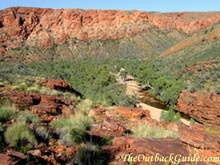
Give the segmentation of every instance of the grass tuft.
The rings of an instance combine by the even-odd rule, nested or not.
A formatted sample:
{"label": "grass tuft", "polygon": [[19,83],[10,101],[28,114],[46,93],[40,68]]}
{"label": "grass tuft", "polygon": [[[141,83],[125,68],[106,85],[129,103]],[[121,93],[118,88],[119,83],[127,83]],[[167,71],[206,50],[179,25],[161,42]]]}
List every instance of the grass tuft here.
{"label": "grass tuft", "polygon": [[134,126],[131,130],[132,132],[132,136],[139,138],[157,138],[155,139],[164,138],[170,137],[173,138],[177,138],[179,137],[178,132],[155,126],[153,126],[147,123],[144,123],[140,122],[140,124],[139,122],[135,128]]}
{"label": "grass tuft", "polygon": [[32,112],[25,110],[27,111],[22,111],[18,113],[18,115],[16,119],[18,122],[23,122],[27,124],[31,124],[32,123],[36,125],[40,123],[40,119],[37,114],[33,114]]}
{"label": "grass tuft", "polygon": [[40,126],[36,128],[35,133],[37,136],[44,140],[48,140],[50,137],[48,130],[44,127]]}
{"label": "grass tuft", "polygon": [[20,148],[26,146],[30,147],[30,148],[34,146],[37,142],[34,136],[30,130],[25,123],[21,122],[18,122],[13,125],[7,128],[6,132],[5,133],[5,138],[6,142],[16,147]]}
{"label": "grass tuft", "polygon": [[96,165],[107,164],[108,156],[108,154],[99,147],[95,145],[89,143],[87,144],[81,145],[83,146],[79,149],[77,157],[77,160],[79,164]]}
{"label": "grass tuft", "polygon": [[86,131],[87,130],[91,129],[90,118],[81,114],[76,114],[75,116],[71,116],[68,118],[60,118],[51,122],[51,124],[53,128],[55,128],[57,133],[61,139],[61,143],[69,146],[71,145],[80,144],[80,143],[85,141],[86,139],[87,134]]}
{"label": "grass tuft", "polygon": [[11,117],[13,117],[15,113],[15,109],[12,107],[4,107],[4,106],[0,108],[0,122],[5,122],[11,119],[13,118]]}
{"label": "grass tuft", "polygon": [[82,100],[77,106],[77,108],[81,111],[79,112],[83,112],[86,116],[89,112],[93,107],[93,102],[89,99],[84,99],[86,100]]}
{"label": "grass tuft", "polygon": [[28,87],[26,83],[22,83],[18,85],[15,85],[10,89],[14,90],[23,91],[27,91]]}

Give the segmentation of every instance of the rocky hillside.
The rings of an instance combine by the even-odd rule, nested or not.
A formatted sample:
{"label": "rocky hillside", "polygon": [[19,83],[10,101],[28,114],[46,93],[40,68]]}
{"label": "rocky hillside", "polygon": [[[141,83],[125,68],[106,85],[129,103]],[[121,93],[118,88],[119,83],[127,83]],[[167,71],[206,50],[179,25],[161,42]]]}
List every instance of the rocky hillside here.
{"label": "rocky hillside", "polygon": [[[163,52],[186,37],[205,28],[210,26],[220,20],[220,13],[216,12],[204,13],[159,13],[151,12],[129,11],[107,10],[91,10],[69,9],[53,9],[31,8],[15,7],[2,10],[0,12],[0,46],[1,54],[7,54],[16,56],[17,51],[25,49],[25,53],[22,51],[23,56],[41,54],[39,50],[33,49],[33,47],[50,48],[61,54],[70,54],[64,57],[65,58],[72,56],[76,57],[89,55],[90,51],[93,55],[100,51],[91,52],[93,50],[101,47],[104,54],[114,54],[121,55],[127,53],[123,51],[130,47],[133,47],[133,54],[137,52],[143,56],[152,55],[157,55]],[[110,52],[102,49],[108,49],[109,45],[112,48],[119,47],[115,53]],[[27,53],[31,46],[32,53]],[[94,44],[94,41],[104,41]],[[58,47],[56,46],[63,44],[66,46]],[[94,45],[88,47],[91,43]],[[64,52],[63,49],[69,49]],[[88,50],[85,52],[84,47]],[[130,45],[127,47],[124,45]],[[81,52],[83,48],[84,52]],[[74,52],[80,52],[78,54]]]}
{"label": "rocky hillside", "polygon": [[[113,106],[112,107],[94,106],[90,100],[79,99],[75,90],[65,80],[43,79],[38,77],[30,80],[28,89],[24,90],[21,85],[18,89],[9,84],[1,85],[0,90],[0,100],[1,104],[0,109],[0,164],[49,164],[53,165],[66,164],[86,165],[87,164],[107,164],[111,165],[118,164],[124,165],[131,164],[150,164],[155,165],[168,163],[163,159],[172,155],[174,156],[179,155],[182,157],[195,155],[200,164],[206,165],[219,163],[219,154],[220,144],[219,129],[210,127],[206,125],[194,124],[187,126],[182,123],[159,121],[153,119],[148,109]],[[191,164],[193,160],[177,158],[169,160],[169,164],[177,164],[178,162],[184,165]],[[158,157],[161,159],[152,159],[138,160],[134,158],[136,156],[146,156],[146,158],[150,156]],[[202,116],[206,114],[201,111]]]}

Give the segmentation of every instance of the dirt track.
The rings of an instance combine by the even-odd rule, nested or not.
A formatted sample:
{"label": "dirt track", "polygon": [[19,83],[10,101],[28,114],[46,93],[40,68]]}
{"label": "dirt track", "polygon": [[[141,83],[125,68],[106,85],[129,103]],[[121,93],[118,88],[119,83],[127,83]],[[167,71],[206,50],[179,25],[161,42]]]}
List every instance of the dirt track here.
{"label": "dirt track", "polygon": [[[117,81],[126,85],[126,94],[131,95],[135,94],[133,95],[139,96],[141,95],[141,91],[140,93],[141,88],[140,84],[136,81],[133,79],[135,78],[130,75],[127,75],[128,78],[129,76],[129,81],[123,80],[119,77],[117,77]],[[144,103],[140,103],[136,106],[142,107],[142,108],[147,110],[149,111],[152,118],[158,121],[160,121],[160,117],[162,113],[163,112],[167,110],[157,108]],[[187,125],[191,124],[190,123],[189,121],[183,118],[180,118],[181,122]]]}

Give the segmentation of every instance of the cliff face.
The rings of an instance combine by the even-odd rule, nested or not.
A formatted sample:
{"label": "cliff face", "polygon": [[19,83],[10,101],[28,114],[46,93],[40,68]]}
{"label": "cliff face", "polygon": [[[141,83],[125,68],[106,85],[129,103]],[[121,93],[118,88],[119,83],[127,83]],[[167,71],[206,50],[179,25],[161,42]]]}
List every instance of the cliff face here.
{"label": "cliff face", "polygon": [[166,31],[176,30],[185,33],[190,34],[211,25],[220,20],[220,13],[163,13],[151,13],[135,11],[102,10],[91,10],[69,9],[57,9],[27,8],[18,7],[14,8],[10,8],[0,11],[0,45],[2,45],[1,49],[7,50],[9,48],[14,48],[26,45],[36,45],[42,47],[47,47],[55,43],[56,44],[76,38],[80,40],[95,40],[116,39],[128,36],[134,36],[143,32],[146,32],[150,29],[154,28]]}
{"label": "cliff face", "polygon": [[204,124],[211,124],[216,126],[220,126],[219,115],[220,117],[220,111],[219,106],[220,108],[220,97],[218,94],[212,93],[206,93],[198,92],[194,93],[186,92],[182,92],[180,95],[177,105],[177,109],[178,111],[193,117],[194,118],[200,122]]}

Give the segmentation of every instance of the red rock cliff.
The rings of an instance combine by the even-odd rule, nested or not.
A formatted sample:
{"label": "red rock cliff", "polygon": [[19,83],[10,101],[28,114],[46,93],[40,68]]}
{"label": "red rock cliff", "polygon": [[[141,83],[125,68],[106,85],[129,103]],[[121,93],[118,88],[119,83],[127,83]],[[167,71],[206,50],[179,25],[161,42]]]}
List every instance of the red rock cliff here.
{"label": "red rock cliff", "polygon": [[54,43],[58,43],[75,38],[82,40],[121,38],[121,37],[134,35],[146,31],[151,28],[157,28],[168,31],[173,30],[177,30],[186,33],[192,33],[206,27],[211,25],[219,20],[220,20],[220,12],[211,13],[151,13],[135,11],[104,10],[91,10],[69,9],[55,9],[32,8],[15,7],[2,10],[0,12],[0,41],[1,49],[3,48],[18,47],[26,44],[31,45],[37,45],[42,47],[46,47]]}
{"label": "red rock cliff", "polygon": [[198,92],[194,93],[186,92],[182,92],[178,100],[177,106],[177,110],[195,118],[200,122],[204,124],[209,124],[217,126],[220,126],[220,119],[219,121],[220,113],[220,95],[213,93],[206,93]]}

